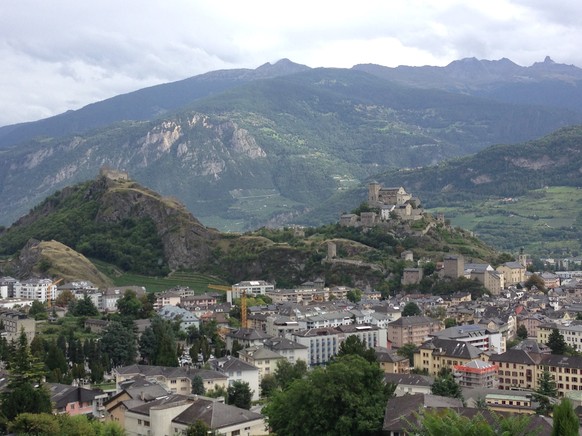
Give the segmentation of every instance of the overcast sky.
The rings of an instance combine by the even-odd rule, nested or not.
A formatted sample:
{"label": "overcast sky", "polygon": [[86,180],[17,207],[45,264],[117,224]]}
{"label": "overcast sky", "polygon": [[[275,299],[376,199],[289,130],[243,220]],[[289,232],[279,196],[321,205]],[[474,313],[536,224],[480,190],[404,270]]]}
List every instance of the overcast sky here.
{"label": "overcast sky", "polygon": [[549,55],[556,62],[582,66],[582,2],[578,0],[425,0],[361,0],[357,1],[297,0],[292,2],[240,0],[102,0],[92,1],[66,0],[5,0],[0,7],[0,125],[40,119],[116,95],[156,84],[174,81],[217,69],[252,68],[284,58],[313,67],[350,67],[359,63],[374,63],[387,66],[410,65],[444,65],[466,56],[492,60],[506,57],[525,67]]}

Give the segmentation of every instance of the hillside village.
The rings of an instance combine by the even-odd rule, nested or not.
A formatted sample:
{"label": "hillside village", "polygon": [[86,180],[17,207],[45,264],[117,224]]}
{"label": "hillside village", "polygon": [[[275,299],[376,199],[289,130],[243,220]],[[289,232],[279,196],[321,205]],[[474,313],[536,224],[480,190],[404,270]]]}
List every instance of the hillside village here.
{"label": "hillside village", "polygon": [[[104,337],[120,326],[119,320],[128,319],[132,326],[127,332],[140,350],[127,361],[110,356],[101,378],[94,375],[95,367],[87,355],[68,364],[78,372],[70,381],[47,382],[55,414],[88,415],[104,422],[116,422],[129,434],[183,434],[200,420],[211,430],[226,435],[259,435],[269,433],[268,423],[261,407],[266,400],[265,381],[276,374],[281,361],[293,365],[303,361],[309,370],[330,364],[348,338],[354,338],[374,351],[387,383],[395,385],[394,397],[386,403],[382,434],[394,435],[406,432],[401,416],[411,416],[421,405],[434,409],[454,407],[458,412],[467,414],[484,403],[489,411],[534,414],[540,403],[532,393],[548,371],[556,383],[557,397],[569,397],[582,412],[582,305],[582,271],[531,272],[531,262],[523,252],[494,268],[491,264],[468,262],[462,254],[448,254],[434,264],[434,271],[426,270],[424,260],[416,259],[413,250],[403,250],[400,257],[406,265],[400,278],[403,291],[388,295],[376,290],[331,285],[318,278],[289,289],[261,280],[243,281],[228,287],[210,285],[204,294],[182,286],[155,293],[141,286],[100,288],[83,279],[66,283],[48,278],[21,280],[10,277],[0,277],[0,314],[1,340],[6,348],[23,337],[34,350],[45,337],[72,319],[82,324],[69,332],[62,353],[72,360],[72,348],[83,348],[94,339],[105,343]],[[424,217],[420,201],[400,187],[386,188],[372,182],[368,192],[368,211],[340,216],[341,226],[388,226]],[[143,347],[147,336],[158,326],[156,319],[167,321],[178,333],[177,348],[167,364],[155,365]],[[468,290],[435,296],[414,291],[428,273],[434,280],[469,280],[488,291],[478,298]],[[432,386],[443,369],[449,369],[463,392],[464,401],[432,395]],[[249,387],[251,410],[226,403],[227,390],[242,383]],[[556,354],[547,344],[559,333],[569,351],[568,355]],[[128,302],[150,307],[148,313],[127,318]],[[549,419],[536,417],[536,425],[549,429]],[[333,243],[328,248],[328,260],[335,257]],[[90,339],[75,339],[77,329]],[[208,342],[200,343],[201,331]],[[80,306],[92,309],[88,312],[79,311]]]}

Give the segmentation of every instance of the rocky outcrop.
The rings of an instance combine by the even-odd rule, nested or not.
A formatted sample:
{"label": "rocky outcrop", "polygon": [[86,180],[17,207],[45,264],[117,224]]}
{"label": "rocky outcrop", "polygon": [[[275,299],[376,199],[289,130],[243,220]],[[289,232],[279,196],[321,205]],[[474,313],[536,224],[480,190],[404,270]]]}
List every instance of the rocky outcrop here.
{"label": "rocky outcrop", "polygon": [[100,206],[96,218],[96,222],[111,223],[116,223],[128,218],[148,218],[153,221],[164,246],[164,254],[169,267],[173,269],[187,268],[192,269],[196,264],[205,263],[209,260],[215,242],[219,236],[218,232],[203,225],[179,202],[170,198],[163,197],[131,181],[123,182],[102,179],[99,183],[107,183],[109,187],[101,198]]}

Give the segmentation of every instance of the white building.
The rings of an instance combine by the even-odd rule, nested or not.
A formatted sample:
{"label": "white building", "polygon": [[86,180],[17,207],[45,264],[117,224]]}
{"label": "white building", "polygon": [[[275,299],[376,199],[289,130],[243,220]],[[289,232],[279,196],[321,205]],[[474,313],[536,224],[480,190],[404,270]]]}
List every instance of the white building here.
{"label": "white building", "polygon": [[483,351],[490,351],[494,353],[501,353],[505,352],[505,341],[501,333],[490,329],[485,326],[477,324],[471,324],[452,327],[430,334],[429,337],[434,337],[442,339],[451,339],[468,343]]}
{"label": "white building", "polygon": [[39,301],[44,303],[49,299],[53,302],[57,296],[57,287],[51,279],[31,279],[29,280],[14,282],[14,297],[19,298]]}
{"label": "white building", "polygon": [[365,344],[370,348],[381,346],[386,348],[387,342],[387,331],[372,325],[343,325],[343,326],[314,329],[310,329],[294,333],[292,338],[297,342],[306,346],[308,351],[308,366],[320,365],[328,363],[330,359],[338,353],[341,343],[350,336],[356,336]]}
{"label": "white building", "polygon": [[232,292],[227,292],[227,302],[232,303],[234,299],[240,298],[244,290],[249,298],[258,295],[264,295],[268,292],[274,291],[274,285],[271,284],[265,281],[257,281],[243,281],[232,285]]}
{"label": "white building", "polygon": [[209,363],[213,369],[227,376],[228,378],[228,384],[231,385],[236,381],[240,381],[248,383],[251,391],[252,391],[252,401],[257,401],[260,397],[259,369],[255,366],[245,362],[235,357],[229,356],[215,359],[210,359]]}
{"label": "white building", "polygon": [[176,306],[170,305],[166,305],[159,310],[158,314],[164,319],[172,321],[180,318],[180,327],[182,331],[186,332],[190,326],[194,326],[199,329],[200,325],[200,321],[198,317],[193,313],[185,309]]}

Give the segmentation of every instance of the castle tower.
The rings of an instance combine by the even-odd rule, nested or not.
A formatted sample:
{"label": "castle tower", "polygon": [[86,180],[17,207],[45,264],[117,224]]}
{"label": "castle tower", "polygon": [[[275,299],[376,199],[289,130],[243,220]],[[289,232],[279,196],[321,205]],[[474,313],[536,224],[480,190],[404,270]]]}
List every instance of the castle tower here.
{"label": "castle tower", "polygon": [[330,260],[334,259],[337,255],[337,249],[336,244],[332,242],[328,242],[327,245],[327,259]]}
{"label": "castle tower", "polygon": [[378,182],[372,182],[369,184],[368,193],[368,205],[370,206],[374,205],[379,201],[379,197],[380,185]]}
{"label": "castle tower", "polygon": [[464,275],[464,257],[461,255],[457,255],[455,256],[449,256],[444,258],[444,276],[454,278],[460,277]]}

